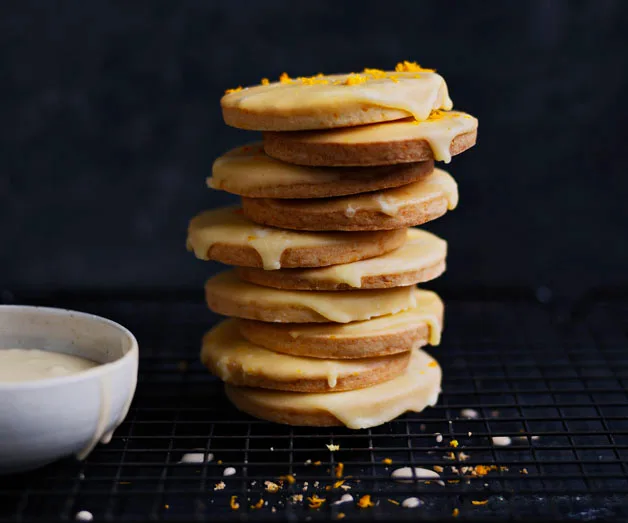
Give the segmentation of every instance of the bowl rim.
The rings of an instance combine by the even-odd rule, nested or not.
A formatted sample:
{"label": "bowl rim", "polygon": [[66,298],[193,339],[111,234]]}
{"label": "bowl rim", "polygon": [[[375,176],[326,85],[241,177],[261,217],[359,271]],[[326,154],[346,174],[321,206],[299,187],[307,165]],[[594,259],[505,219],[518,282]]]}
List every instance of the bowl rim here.
{"label": "bowl rim", "polygon": [[117,330],[121,337],[129,342],[130,348],[127,353],[111,362],[99,364],[95,367],[67,376],[52,377],[25,381],[9,382],[0,383],[0,392],[44,387],[65,384],[69,384],[98,377],[121,369],[133,361],[139,361],[139,346],[137,340],[131,331],[115,321],[90,313],[69,309],[28,305],[0,305],[0,315],[9,310],[20,312],[35,311],[55,316],[78,316],[83,320],[100,322],[110,326]]}

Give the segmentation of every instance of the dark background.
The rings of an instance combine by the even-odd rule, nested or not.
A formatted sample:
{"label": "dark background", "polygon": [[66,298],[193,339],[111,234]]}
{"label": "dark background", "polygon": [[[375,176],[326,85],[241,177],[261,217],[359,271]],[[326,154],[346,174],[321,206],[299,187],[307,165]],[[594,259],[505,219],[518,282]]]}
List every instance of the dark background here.
{"label": "dark background", "polygon": [[628,91],[628,2],[621,0],[575,1],[375,2],[243,0],[114,2],[81,0],[61,2],[26,0],[0,3],[0,154],[0,286],[5,289],[114,288],[198,288],[217,264],[200,262],[184,250],[187,219],[203,208],[234,201],[235,197],[207,190],[204,183],[214,158],[227,149],[257,136],[224,126],[218,100],[226,88],[258,82],[261,77],[354,71],[367,67],[389,68],[403,58],[436,68],[446,78],[456,107],[480,117],[479,146],[460,156],[448,168],[460,184],[460,208],[429,226],[450,242],[449,270],[437,285],[448,287],[487,285],[548,286],[562,294],[575,294],[593,286],[625,283],[628,264],[628,176],[625,165],[625,95]]}

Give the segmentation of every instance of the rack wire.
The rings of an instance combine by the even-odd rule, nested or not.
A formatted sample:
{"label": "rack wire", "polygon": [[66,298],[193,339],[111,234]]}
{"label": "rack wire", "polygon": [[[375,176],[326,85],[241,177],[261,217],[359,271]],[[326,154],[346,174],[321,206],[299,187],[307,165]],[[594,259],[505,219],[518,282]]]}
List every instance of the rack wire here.
{"label": "rack wire", "polygon": [[[528,293],[508,292],[450,296],[447,301],[447,328],[442,347],[431,349],[444,369],[444,391],[437,405],[419,415],[407,415],[381,427],[357,431],[335,428],[292,428],[252,419],[229,406],[220,386],[197,361],[200,336],[215,320],[196,293],[156,293],[5,295],[3,300],[61,305],[105,315],[125,324],[139,336],[142,356],[137,394],[128,417],[109,444],[99,446],[84,463],[68,459],[35,472],[0,479],[0,521],[73,520],[80,510],[89,510],[97,521],[165,520],[259,521],[338,520],[466,519],[471,520],[625,520],[628,516],[628,294],[591,295],[566,315],[564,309],[541,303]],[[396,482],[390,477],[392,470],[407,466],[440,470],[441,481]],[[194,464],[179,463],[185,454],[194,451],[214,459]],[[421,506],[409,509],[398,504],[408,497],[419,497]],[[307,498],[315,495],[326,500],[319,508],[310,508]],[[355,501],[369,494],[375,506],[360,508]],[[276,494],[266,491],[266,480],[282,485]],[[465,419],[462,409],[473,409],[478,417]],[[354,502],[337,503],[343,494],[352,494]],[[510,438],[511,444],[500,447],[500,436]],[[235,468],[235,475],[223,476],[227,466]],[[326,445],[339,445],[333,452]]]}

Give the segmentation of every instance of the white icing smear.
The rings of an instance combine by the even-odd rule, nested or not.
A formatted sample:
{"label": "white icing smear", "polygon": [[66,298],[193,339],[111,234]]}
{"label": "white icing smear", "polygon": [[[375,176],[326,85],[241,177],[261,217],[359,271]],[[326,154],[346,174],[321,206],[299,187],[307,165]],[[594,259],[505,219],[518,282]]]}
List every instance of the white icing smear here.
{"label": "white icing smear", "polygon": [[409,467],[401,467],[403,468],[396,469],[391,473],[391,477],[398,482],[407,483],[415,481],[428,480],[436,480],[440,479],[440,475],[436,472],[432,470],[418,467],[413,468]]}
{"label": "white icing smear", "polygon": [[193,452],[184,454],[178,464],[200,464],[207,463],[213,461],[214,457],[213,453],[197,452]]}
{"label": "white icing smear", "polygon": [[68,376],[96,367],[98,363],[78,356],[36,349],[8,348],[10,349],[0,349],[0,383],[29,381]]}
{"label": "white icing smear", "polygon": [[441,369],[433,358],[419,349],[414,349],[409,365],[403,374],[391,380],[364,389],[341,392],[315,393],[297,393],[235,387],[227,384],[225,389],[231,401],[244,410],[249,406],[254,409],[289,410],[312,412],[327,411],[349,428],[358,429],[380,425],[408,411],[418,412],[436,403],[440,392]]}

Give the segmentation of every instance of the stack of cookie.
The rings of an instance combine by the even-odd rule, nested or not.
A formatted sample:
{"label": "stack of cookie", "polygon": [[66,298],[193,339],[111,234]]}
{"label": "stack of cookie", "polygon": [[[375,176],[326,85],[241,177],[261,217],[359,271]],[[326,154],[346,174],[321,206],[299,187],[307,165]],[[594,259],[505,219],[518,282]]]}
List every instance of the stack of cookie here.
{"label": "stack of cookie", "polygon": [[225,123],[243,129],[264,131],[263,142],[236,148],[216,160],[208,184],[213,188],[242,196],[242,206],[206,211],[195,217],[189,225],[187,244],[199,259],[220,261],[236,268],[208,279],[205,289],[209,309],[229,317],[204,336],[201,357],[204,364],[226,384],[226,394],[239,409],[259,418],[296,425],[371,427],[388,421],[407,411],[418,412],[437,401],[442,376],[438,363],[419,347],[439,344],[444,305],[436,294],[414,286],[439,276],[445,269],[446,241],[414,227],[434,219],[457,206],[457,184],[447,172],[434,168],[434,160],[448,160],[476,143],[477,119],[454,111],[442,76],[405,61],[394,72],[366,69],[363,73],[290,79],[284,73],[278,82],[231,90],[221,99]]}

